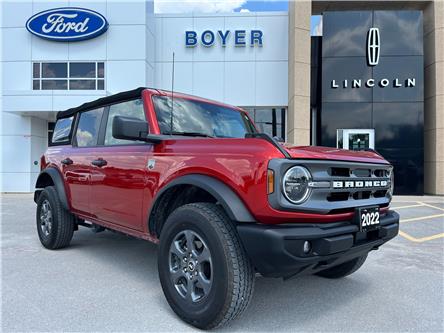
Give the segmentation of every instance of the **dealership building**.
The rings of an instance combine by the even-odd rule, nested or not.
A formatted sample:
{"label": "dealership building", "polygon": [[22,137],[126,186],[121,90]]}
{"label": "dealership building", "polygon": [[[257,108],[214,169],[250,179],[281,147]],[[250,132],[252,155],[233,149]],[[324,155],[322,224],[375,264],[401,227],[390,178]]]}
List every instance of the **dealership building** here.
{"label": "dealership building", "polygon": [[[156,14],[150,1],[117,2],[113,1],[31,1],[5,2],[1,3],[1,140],[0,192],[32,192],[40,167],[40,157],[50,141],[57,112],[111,94],[144,86],[170,90],[172,85],[172,59],[175,54],[174,90],[237,105],[247,110],[261,130],[297,145],[320,145],[350,149],[375,149],[395,165],[395,186],[397,194],[444,194],[444,83],[444,1],[312,1],[290,2],[287,12],[262,12],[203,14]],[[322,15],[322,36],[311,36],[310,22],[312,15]]]}

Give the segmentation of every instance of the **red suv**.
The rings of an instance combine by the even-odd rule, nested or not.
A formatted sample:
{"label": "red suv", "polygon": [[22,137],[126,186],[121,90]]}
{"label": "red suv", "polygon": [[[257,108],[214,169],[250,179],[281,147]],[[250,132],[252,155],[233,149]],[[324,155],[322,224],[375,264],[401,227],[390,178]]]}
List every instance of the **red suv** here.
{"label": "red suv", "polygon": [[164,293],[173,310],[185,321],[199,328],[208,329],[223,325],[243,312],[251,299],[256,271],[264,276],[289,278],[301,274],[315,274],[329,278],[340,278],[352,273],[362,266],[369,251],[376,249],[398,234],[399,215],[389,209],[393,188],[393,170],[391,165],[374,151],[348,151],[324,147],[295,147],[283,144],[258,131],[246,112],[239,108],[192,96],[153,89],[141,88],[107,97],[58,113],[51,145],[41,159],[42,170],[36,183],[35,200],[37,204],[37,231],[43,247],[57,249],[68,245],[80,225],[97,231],[109,229],[158,243],[158,271]]}

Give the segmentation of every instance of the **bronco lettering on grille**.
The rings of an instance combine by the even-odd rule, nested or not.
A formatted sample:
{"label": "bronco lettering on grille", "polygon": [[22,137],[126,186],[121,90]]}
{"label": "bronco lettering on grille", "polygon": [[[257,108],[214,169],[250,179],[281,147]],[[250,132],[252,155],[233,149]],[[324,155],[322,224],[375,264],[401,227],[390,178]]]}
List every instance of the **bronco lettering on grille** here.
{"label": "bronco lettering on grille", "polygon": [[348,188],[381,188],[388,187],[389,185],[389,181],[387,180],[375,180],[373,181],[333,181],[331,186],[335,189]]}

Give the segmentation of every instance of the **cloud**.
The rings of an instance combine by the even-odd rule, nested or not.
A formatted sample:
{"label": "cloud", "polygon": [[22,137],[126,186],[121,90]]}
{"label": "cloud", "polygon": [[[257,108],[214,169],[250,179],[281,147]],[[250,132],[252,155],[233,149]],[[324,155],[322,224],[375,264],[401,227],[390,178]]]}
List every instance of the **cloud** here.
{"label": "cloud", "polygon": [[232,12],[236,9],[240,8],[248,1],[244,0],[154,0],[154,12],[157,13],[215,13]]}
{"label": "cloud", "polygon": [[322,36],[323,34],[323,20],[322,16],[319,16],[319,20],[317,24],[313,27],[312,32],[312,36]]}

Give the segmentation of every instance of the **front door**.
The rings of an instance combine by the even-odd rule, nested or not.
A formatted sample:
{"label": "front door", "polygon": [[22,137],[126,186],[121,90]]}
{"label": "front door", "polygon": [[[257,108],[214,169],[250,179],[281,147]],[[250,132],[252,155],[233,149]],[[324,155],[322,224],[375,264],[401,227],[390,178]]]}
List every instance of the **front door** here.
{"label": "front door", "polygon": [[102,119],[103,111],[103,107],[98,109],[90,110],[79,114],[79,119],[77,128],[73,138],[73,147],[65,150],[62,162],[62,170],[67,186],[68,194],[71,199],[72,211],[86,216],[91,216],[91,183],[92,161],[94,160],[95,148],[97,144],[99,134],[99,130]]}
{"label": "front door", "polygon": [[106,123],[104,136],[100,146],[95,149],[97,163],[93,168],[91,175],[91,182],[92,210],[97,219],[140,231],[147,222],[143,220],[144,204],[144,195],[148,170],[147,165],[149,157],[152,155],[153,145],[144,142],[115,139],[112,135],[112,123],[115,116],[126,116],[146,120],[142,102],[138,99],[110,105],[105,112]]}
{"label": "front door", "polygon": [[375,149],[375,134],[374,129],[337,129],[337,148],[352,150],[362,150]]}

